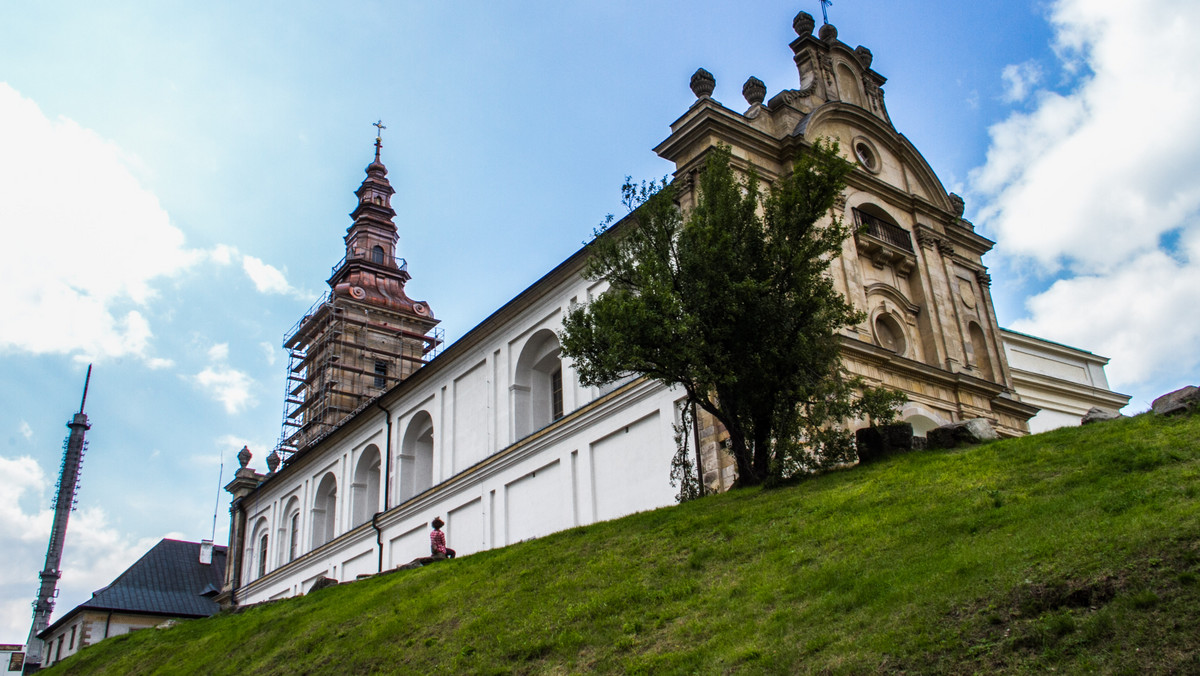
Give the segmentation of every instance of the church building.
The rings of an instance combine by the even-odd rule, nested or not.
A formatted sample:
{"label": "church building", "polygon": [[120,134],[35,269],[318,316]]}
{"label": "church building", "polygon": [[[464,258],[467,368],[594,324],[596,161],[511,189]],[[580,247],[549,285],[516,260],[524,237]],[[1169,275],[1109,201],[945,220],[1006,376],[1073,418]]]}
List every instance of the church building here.
{"label": "church building", "polygon": [[[262,475],[249,468],[250,450],[242,449],[240,470],[226,488],[232,495],[228,566],[219,602],[236,606],[306,593],[322,577],[345,581],[391,569],[429,554],[429,523],[441,515],[449,544],[462,555],[674,503],[675,491],[668,479],[684,392],[636,377],[602,387],[584,386],[560,351],[558,335],[568,308],[603,293],[605,286],[580,276],[588,249],[579,250],[444,350],[430,305],[407,296],[408,267],[397,255],[398,232],[379,138],[359,190],[341,261],[328,281],[331,290],[290,331],[284,345],[290,352],[287,429]],[[868,317],[842,334],[844,363],[851,372],[904,392],[909,400],[899,414],[919,436],[942,424],[984,417],[1004,436],[1026,435],[1040,407],[1056,407],[1055,425],[1096,406],[1116,411],[1129,398],[1109,391],[1103,377],[1104,358],[999,328],[982,257],[994,245],[963,218],[963,199],[948,192],[917,149],[892,126],[869,48],[842,43],[835,28],[801,12],[792,23],[798,37],[789,44],[798,84],[769,96],[764,82],[750,76],[741,89],[747,105],[735,110],[714,99],[715,78],[702,68],[690,80],[696,99],[654,151],[673,164],[683,210],[695,202],[696,177],[710,148],[729,145],[736,169],[754,169],[767,183],[788,172],[798,156],[819,139],[835,139],[854,166],[836,214],[858,228],[831,269],[836,287]],[[712,490],[725,490],[735,478],[719,427],[701,415],[698,432],[701,480]],[[1051,363],[1081,368],[1086,381],[1063,377],[1071,368],[1042,368]],[[1009,356],[1020,353],[1023,362],[1015,374]]]}

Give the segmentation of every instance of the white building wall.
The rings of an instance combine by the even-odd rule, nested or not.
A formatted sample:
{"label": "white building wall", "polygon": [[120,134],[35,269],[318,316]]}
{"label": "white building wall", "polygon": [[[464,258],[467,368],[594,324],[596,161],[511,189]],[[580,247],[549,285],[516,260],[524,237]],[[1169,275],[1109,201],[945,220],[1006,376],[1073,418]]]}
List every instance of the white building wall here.
{"label": "white building wall", "polygon": [[1037,406],[1041,409],[1029,422],[1030,433],[1038,433],[1065,426],[1078,425],[1082,416],[1094,406],[1115,413],[1128,404],[1129,396],[1110,391],[1104,368],[1109,359],[1089,352],[1009,330],[1001,330],[1004,351],[1012,374],[1014,389],[1023,401]]}
{"label": "white building wall", "polygon": [[[392,412],[391,460],[387,463],[387,414],[379,407],[366,409],[318,447],[296,459],[244,500],[248,525],[266,517],[274,535],[286,528],[281,511],[293,495],[301,495],[302,555],[290,563],[276,551],[269,554],[270,567],[266,576],[244,575],[234,598],[239,605],[305,593],[323,575],[344,581],[380,570],[380,550],[371,520],[353,524],[350,482],[360,454],[372,443],[385,455],[382,471],[390,503],[379,521],[383,571],[429,555],[429,524],[436,515],[444,518],[448,545],[462,556],[584,524],[672,504],[675,493],[669,482],[670,460],[674,452],[673,430],[674,408],[683,395],[651,382],[632,382],[619,395],[591,404],[602,394],[598,388],[581,386],[569,361],[562,361],[564,419],[517,439],[515,383],[526,344],[557,333],[570,302],[589,295],[585,281],[575,276],[521,310],[439,368],[438,375],[413,385],[398,398],[381,402]],[[331,470],[338,477],[337,526],[331,542],[312,548],[312,510],[320,480]],[[426,414],[433,424],[431,467],[424,467],[406,455],[405,442],[410,426]],[[407,480],[404,472],[431,472],[434,489],[401,498]],[[287,537],[274,536],[268,547],[287,547]]]}

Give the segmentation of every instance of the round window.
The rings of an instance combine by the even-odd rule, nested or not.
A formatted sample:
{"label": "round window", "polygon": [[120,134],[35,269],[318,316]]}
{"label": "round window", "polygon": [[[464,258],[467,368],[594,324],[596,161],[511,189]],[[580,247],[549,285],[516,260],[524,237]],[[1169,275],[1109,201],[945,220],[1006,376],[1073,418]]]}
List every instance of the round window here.
{"label": "round window", "polygon": [[880,346],[901,355],[905,353],[906,343],[903,330],[895,319],[886,314],[880,314],[875,321],[875,331],[877,342]]}
{"label": "round window", "polygon": [[873,172],[878,170],[878,162],[875,154],[871,147],[864,141],[857,141],[854,147],[856,156],[859,162],[867,169]]}

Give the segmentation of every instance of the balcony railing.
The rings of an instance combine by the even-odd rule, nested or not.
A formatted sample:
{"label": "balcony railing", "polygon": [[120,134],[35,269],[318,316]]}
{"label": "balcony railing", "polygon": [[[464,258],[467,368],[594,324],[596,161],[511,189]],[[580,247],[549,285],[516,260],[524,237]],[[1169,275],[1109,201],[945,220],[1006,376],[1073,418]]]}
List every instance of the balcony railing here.
{"label": "balcony railing", "polygon": [[865,227],[867,234],[904,251],[913,252],[913,247],[911,234],[899,226],[886,222],[879,218],[863,212],[857,209],[853,209],[857,224],[860,228]]}
{"label": "balcony railing", "polygon": [[[372,252],[357,252],[353,255],[344,257],[336,264],[331,268],[331,276],[344,266],[349,261],[360,261],[371,262],[381,265],[387,265],[387,259],[386,254],[382,260],[377,260],[372,254]],[[394,257],[395,267],[402,271],[406,271],[407,267],[407,263],[405,259],[400,257]]]}

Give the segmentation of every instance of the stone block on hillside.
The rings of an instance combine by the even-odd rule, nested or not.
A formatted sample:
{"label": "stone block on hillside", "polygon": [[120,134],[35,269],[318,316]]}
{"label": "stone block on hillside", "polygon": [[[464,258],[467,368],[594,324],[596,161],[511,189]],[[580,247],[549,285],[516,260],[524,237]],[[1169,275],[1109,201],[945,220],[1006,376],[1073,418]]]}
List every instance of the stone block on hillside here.
{"label": "stone block on hillside", "polygon": [[309,591],[310,593],[329,587],[335,586],[339,584],[338,580],[326,576],[322,576],[315,581]]}
{"label": "stone block on hillside", "polygon": [[863,428],[856,431],[855,439],[857,452],[860,463],[870,462],[894,453],[912,451],[914,439],[912,425],[908,423],[897,423],[889,425]]}
{"label": "stone block on hillside", "polygon": [[1159,397],[1152,402],[1152,411],[1159,415],[1167,415],[1192,411],[1200,409],[1200,388],[1193,386],[1188,386]]}
{"label": "stone block on hillside", "polygon": [[990,422],[982,418],[975,418],[939,427],[929,431],[927,435],[927,441],[929,449],[943,449],[954,448],[958,446],[976,444],[995,440],[1000,437]]}
{"label": "stone block on hillside", "polygon": [[1084,425],[1092,423],[1116,419],[1124,417],[1118,413],[1096,407],[1091,407],[1080,420],[1080,424]]}

